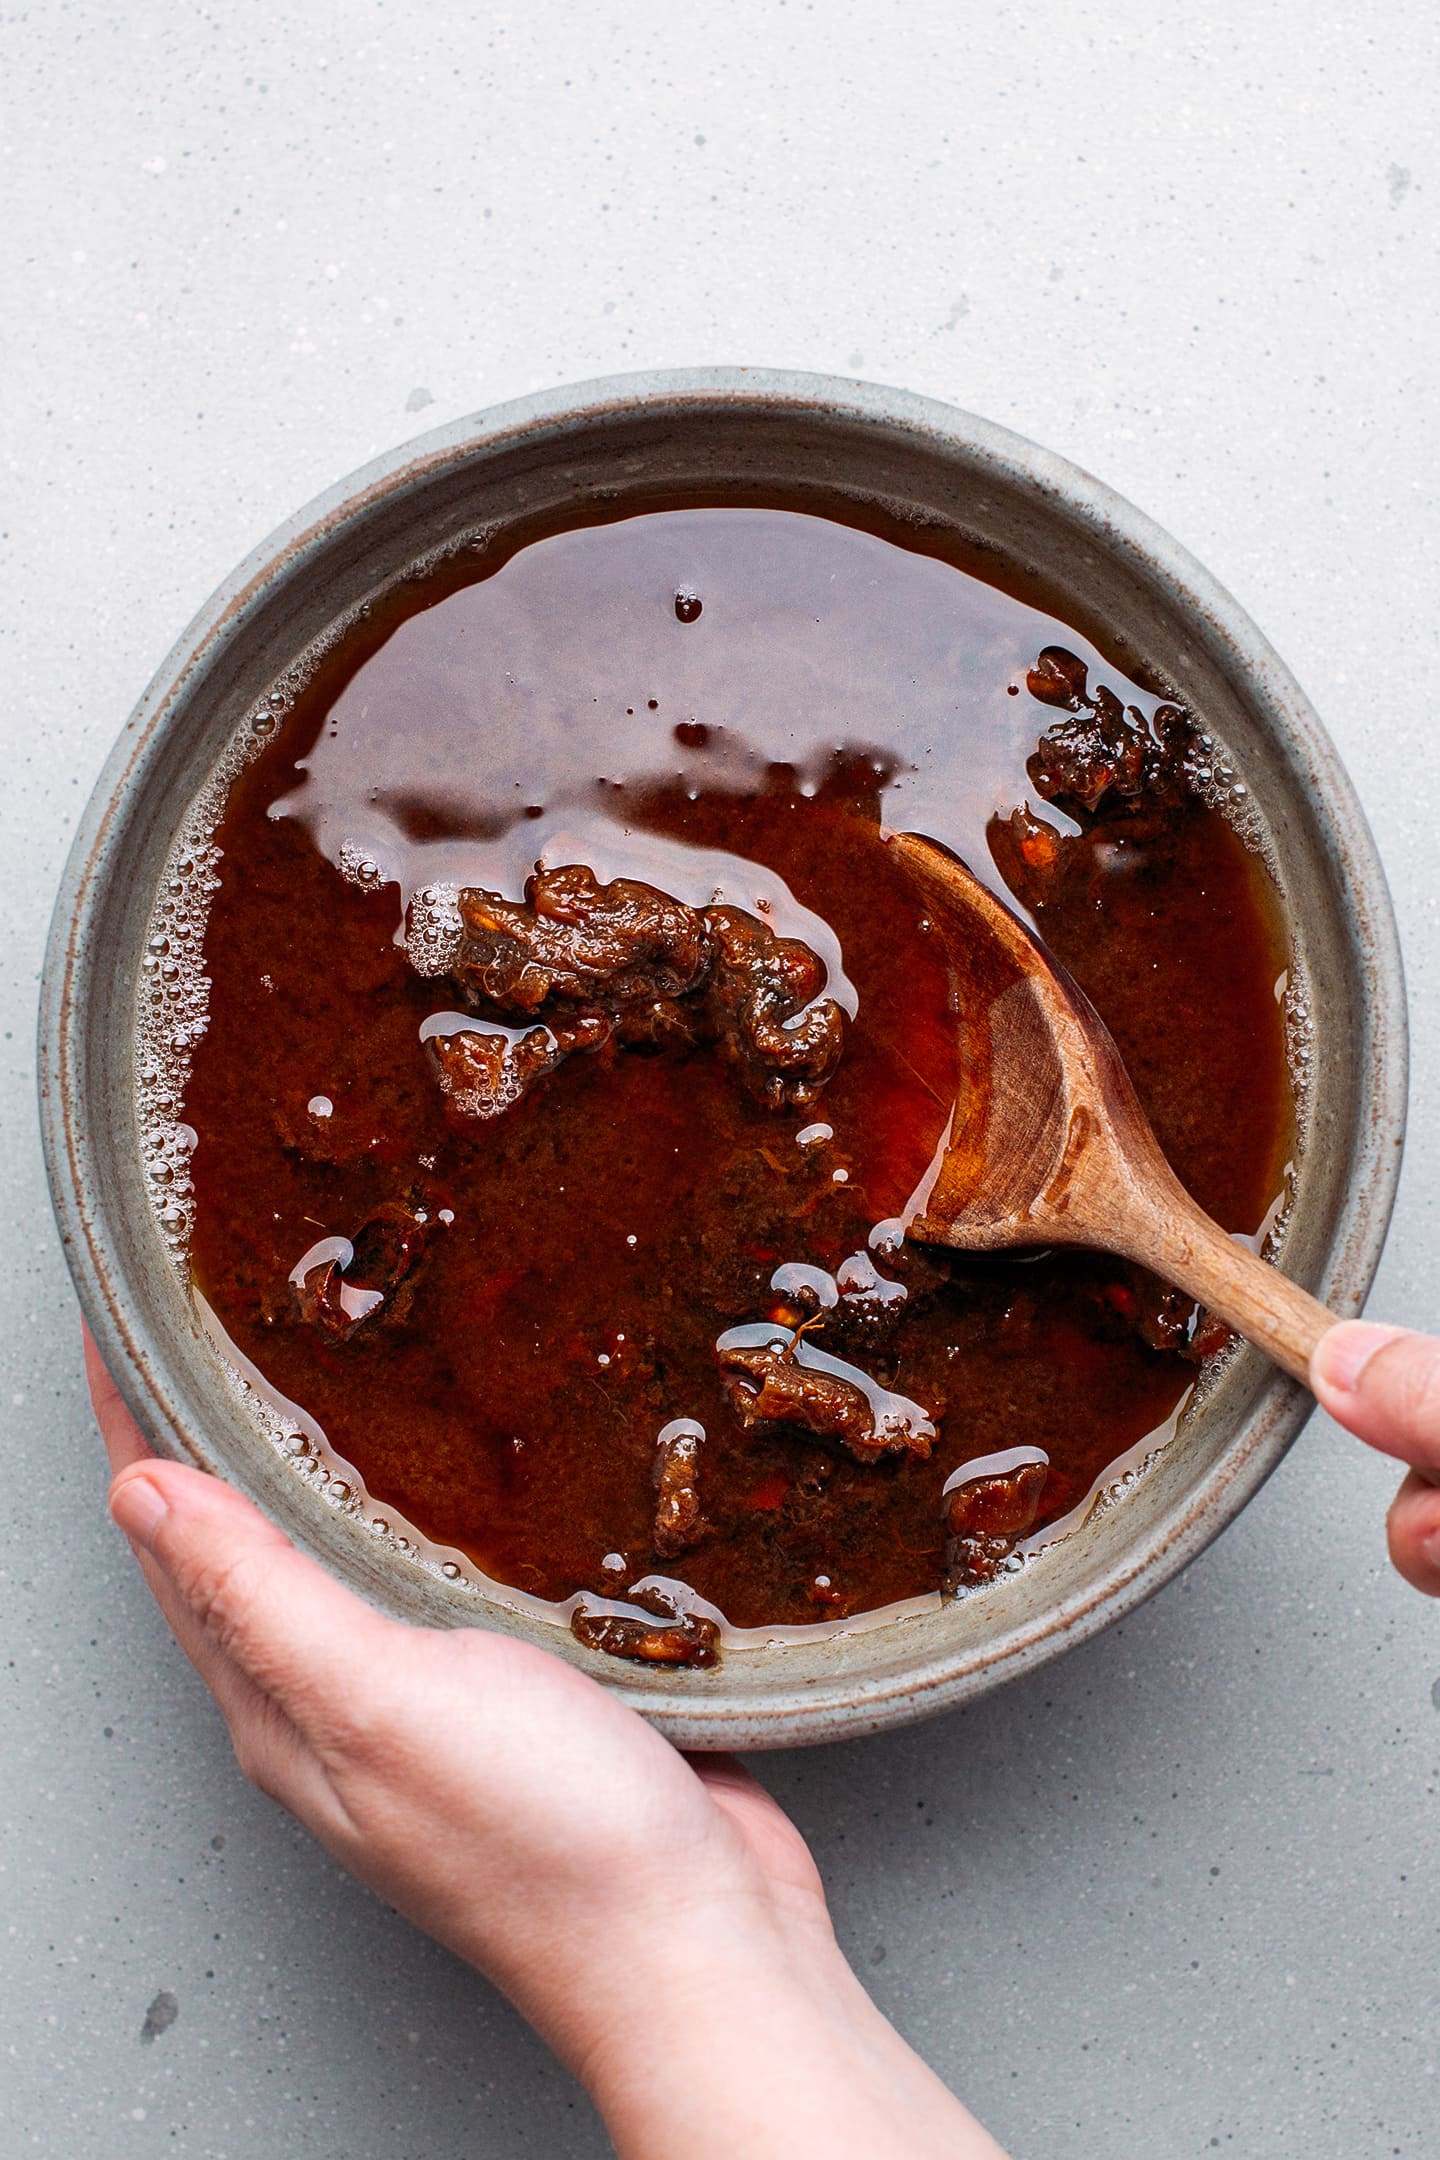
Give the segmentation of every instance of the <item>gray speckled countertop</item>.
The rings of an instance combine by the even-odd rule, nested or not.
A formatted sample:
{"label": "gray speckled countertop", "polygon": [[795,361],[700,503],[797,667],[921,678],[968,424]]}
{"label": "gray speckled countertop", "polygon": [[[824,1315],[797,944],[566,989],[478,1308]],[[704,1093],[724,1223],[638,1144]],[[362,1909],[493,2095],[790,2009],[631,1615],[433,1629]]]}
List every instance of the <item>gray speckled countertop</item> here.
{"label": "gray speckled countertop", "polygon": [[[1434,1217],[1440,1012],[1433,831],[1437,736],[1437,29],[1433,7],[1397,0],[1353,11],[1223,0],[1206,9],[1035,0],[1012,21],[947,0],[640,0],[409,9],[392,0],[297,0],[284,12],[53,0],[4,28],[3,703],[3,1225],[0,1374],[7,1527],[0,1578],[0,2151],[92,2160],[394,2160],[595,2156],[607,2148],[587,2103],[488,1988],[381,1908],[237,1777],[220,1724],[105,1520],[70,1299],[43,1186],[32,1101],[32,1013],[49,901],[80,803],[134,697],[187,616],[250,544],[320,487],[420,427],[540,385],[639,366],[734,359],[864,374],[968,405],[1078,459],[1162,520],[1240,595],[1313,694],[1358,782],[1394,884],[1410,978],[1416,1066],[1408,1169],[1373,1309],[1415,1325],[1440,1321]],[[1381,1517],[1394,1475],[1321,1419],[1220,1545],[1138,1615],[1029,1682],[929,1726],[761,1766],[815,1844],[847,1946],[886,2010],[1022,2159],[1223,2153],[1345,2160],[1438,2150],[1440,1619],[1386,1572]]]}

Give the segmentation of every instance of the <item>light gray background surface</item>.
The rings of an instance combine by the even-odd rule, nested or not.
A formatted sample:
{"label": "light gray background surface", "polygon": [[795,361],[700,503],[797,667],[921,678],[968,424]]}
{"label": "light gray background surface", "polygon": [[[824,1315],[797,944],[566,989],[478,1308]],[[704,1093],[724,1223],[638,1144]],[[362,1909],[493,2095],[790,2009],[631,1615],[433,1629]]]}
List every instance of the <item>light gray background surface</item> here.
{"label": "light gray background surface", "polygon": [[[49,902],[81,801],[134,697],[184,621],[241,554],[316,490],[419,428],[542,385],[640,366],[735,360],[862,374],[965,404],[1078,459],[1161,520],[1235,590],[1309,687],[1350,765],[1390,868],[1409,968],[1417,1066],[1403,1195],[1372,1310],[1436,1323],[1437,794],[1437,27],[1429,0],[1336,10],[1305,0],[978,8],[955,0],[708,0],[409,7],[398,0],[294,0],[284,9],[41,2],[0,32],[3,644],[0,980],[4,1117],[1,1389],[6,1528],[0,1573],[0,2153],[225,2160],[596,2156],[607,2146],[587,2103],[488,1988],[373,1902],[237,1776],[217,1715],[170,1643],[104,1511],[67,1281],[50,1222],[32,1111],[32,1013]],[[909,1733],[767,1762],[762,1769],[815,1844],[846,1945],[885,2009],[1018,2156],[1434,2154],[1439,2148],[1440,1619],[1387,1573],[1381,1525],[1393,1471],[1320,1420],[1220,1546],[1138,1615],[1028,1683]],[[147,2041],[146,2009],[165,1990],[179,2016]]]}

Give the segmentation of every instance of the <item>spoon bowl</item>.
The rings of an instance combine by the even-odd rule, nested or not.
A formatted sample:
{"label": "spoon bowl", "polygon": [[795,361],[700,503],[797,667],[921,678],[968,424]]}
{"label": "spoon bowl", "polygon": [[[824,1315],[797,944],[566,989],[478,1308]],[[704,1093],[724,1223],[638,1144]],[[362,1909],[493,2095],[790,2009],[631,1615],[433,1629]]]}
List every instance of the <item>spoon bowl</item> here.
{"label": "spoon bowl", "polygon": [[1189,1196],[1162,1154],[1113,1039],[1084,992],[1023,924],[950,850],[920,834],[889,835],[929,905],[949,959],[959,1026],[963,1083],[938,1169],[906,1233],[915,1239],[978,1252],[1038,1244],[1095,1246],[1137,1261],[1201,1302],[1301,1381],[1307,1377],[1310,1352],[1337,1316],[1223,1230]]}

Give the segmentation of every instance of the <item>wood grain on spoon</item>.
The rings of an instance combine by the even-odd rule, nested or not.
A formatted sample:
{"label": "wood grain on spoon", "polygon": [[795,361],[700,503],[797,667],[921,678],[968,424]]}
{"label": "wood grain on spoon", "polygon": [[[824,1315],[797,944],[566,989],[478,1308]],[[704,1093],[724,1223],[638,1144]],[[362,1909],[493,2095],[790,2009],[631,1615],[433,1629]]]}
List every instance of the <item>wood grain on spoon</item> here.
{"label": "wood grain on spoon", "polygon": [[906,1234],[919,1240],[979,1251],[1038,1244],[1070,1244],[1107,1249],[1139,1262],[1202,1303],[1298,1379],[1307,1378],[1310,1352],[1338,1317],[1217,1225],[1188,1195],[1165,1160],[1109,1032],[1084,994],[1020,921],[948,849],[918,834],[887,835],[912,872],[949,951],[961,1045],[962,1089],[938,1172]]}

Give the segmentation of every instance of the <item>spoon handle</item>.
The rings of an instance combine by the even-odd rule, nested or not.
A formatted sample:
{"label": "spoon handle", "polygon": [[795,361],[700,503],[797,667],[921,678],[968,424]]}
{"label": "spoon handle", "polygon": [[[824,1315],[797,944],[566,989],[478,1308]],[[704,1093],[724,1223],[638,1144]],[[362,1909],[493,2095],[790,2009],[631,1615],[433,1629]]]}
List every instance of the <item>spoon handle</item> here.
{"label": "spoon handle", "polygon": [[1320,1337],[1339,1321],[1335,1315],[1277,1269],[1221,1229],[1175,1182],[1172,1191],[1155,1197],[1155,1205],[1129,1207],[1123,1227],[1125,1252],[1192,1296],[1262,1350],[1294,1378],[1308,1383],[1309,1357]]}

